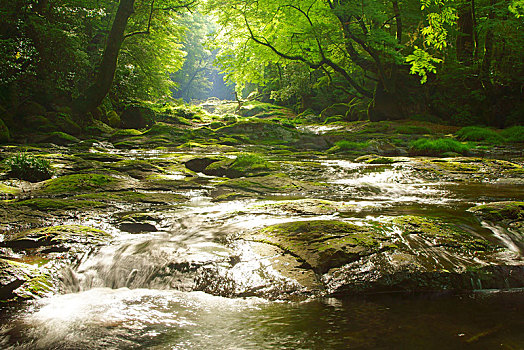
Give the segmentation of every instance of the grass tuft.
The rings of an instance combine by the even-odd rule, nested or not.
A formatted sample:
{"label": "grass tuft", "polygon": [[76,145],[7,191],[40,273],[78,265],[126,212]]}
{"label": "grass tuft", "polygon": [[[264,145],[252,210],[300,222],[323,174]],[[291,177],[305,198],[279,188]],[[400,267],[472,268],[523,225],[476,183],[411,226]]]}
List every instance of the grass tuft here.
{"label": "grass tuft", "polygon": [[488,128],[473,126],[469,126],[459,129],[456,134],[459,140],[464,141],[480,141],[492,143],[500,143],[504,142],[504,138],[499,134],[493,130]]}
{"label": "grass tuft", "polygon": [[6,164],[9,167],[8,176],[32,182],[42,181],[51,178],[53,174],[50,162],[46,159],[22,152],[15,155],[5,160]]}
{"label": "grass tuft", "polygon": [[501,135],[506,138],[507,142],[524,142],[524,126],[515,126],[508,128],[501,131]]}
{"label": "grass tuft", "polygon": [[411,149],[412,153],[419,155],[438,156],[450,152],[462,154],[466,154],[470,149],[468,145],[462,143],[452,139],[446,138],[442,138],[433,140],[431,139],[422,138],[416,140],[411,143]]}

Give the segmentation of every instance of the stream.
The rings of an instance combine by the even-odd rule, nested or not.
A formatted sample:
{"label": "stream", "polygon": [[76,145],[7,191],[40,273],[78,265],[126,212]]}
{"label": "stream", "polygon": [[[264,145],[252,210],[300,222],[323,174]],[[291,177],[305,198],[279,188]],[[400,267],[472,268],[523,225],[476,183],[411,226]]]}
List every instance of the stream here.
{"label": "stream", "polygon": [[[100,216],[87,215],[71,222],[103,228],[114,235],[111,243],[83,256],[78,263],[61,271],[61,294],[31,301],[16,306],[4,306],[1,311],[0,348],[8,349],[524,349],[524,290],[480,289],[464,294],[439,292],[330,296],[319,290],[305,294],[300,284],[274,269],[269,258],[259,256],[245,241],[233,239],[243,233],[286,221],[341,220],[358,225],[364,220],[382,222],[400,215],[430,215],[458,225],[465,230],[486,237],[521,257],[524,246],[523,238],[488,222],[479,222],[466,208],[490,201],[524,200],[524,186],[492,182],[462,183],[427,179],[419,176],[410,161],[387,165],[369,165],[342,159],[314,159],[315,171],[305,171],[307,164],[300,169],[291,158],[281,167],[295,178],[306,181],[322,181],[330,185],[312,194],[284,196],[270,192],[259,198],[244,198],[221,202],[213,201],[210,195],[221,178],[201,176],[202,187],[182,190],[175,194],[187,198],[178,205],[141,205],[122,207],[121,213]],[[306,211],[271,209],[275,203],[305,197],[342,202],[353,209],[346,212],[311,213]],[[136,212],[146,213],[153,228],[147,232],[125,232],[115,222],[114,217]],[[160,154],[142,154],[134,157],[153,158]]]}

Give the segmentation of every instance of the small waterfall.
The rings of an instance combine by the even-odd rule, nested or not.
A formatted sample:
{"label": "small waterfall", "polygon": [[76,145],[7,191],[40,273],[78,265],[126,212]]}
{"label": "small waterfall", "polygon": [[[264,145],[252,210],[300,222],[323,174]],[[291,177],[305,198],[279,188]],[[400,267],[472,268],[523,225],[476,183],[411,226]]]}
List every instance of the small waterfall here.
{"label": "small waterfall", "polygon": [[521,256],[524,254],[524,236],[505,228],[490,222],[482,221],[481,225],[485,228],[489,229],[493,234],[500,242],[500,243],[506,247],[510,250],[517,253]]}
{"label": "small waterfall", "polygon": [[171,241],[168,236],[139,235],[139,236],[118,245],[107,246],[100,250],[97,254],[81,264],[75,269],[70,268],[62,272],[63,288],[65,292],[78,292],[100,287],[108,287],[114,289],[126,287],[131,289],[144,288],[161,290],[170,289],[185,291],[194,290],[195,275],[198,269],[204,266],[227,262],[231,253],[227,248],[211,242],[198,244],[186,245],[180,242]]}

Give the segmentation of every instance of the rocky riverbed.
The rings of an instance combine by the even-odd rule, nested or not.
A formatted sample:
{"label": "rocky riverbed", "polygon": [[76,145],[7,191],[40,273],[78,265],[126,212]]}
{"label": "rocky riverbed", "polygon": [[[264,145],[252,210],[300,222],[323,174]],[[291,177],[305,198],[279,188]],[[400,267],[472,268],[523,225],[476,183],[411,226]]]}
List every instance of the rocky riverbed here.
{"label": "rocky riverbed", "polygon": [[[449,154],[444,157],[411,156],[408,143],[390,143],[391,137],[411,139],[413,134],[390,133],[401,125],[359,122],[321,132],[313,123],[301,129],[255,116],[241,121],[223,119],[223,125],[213,129],[202,118],[181,123],[179,118],[166,118],[145,129],[109,130],[82,140],[70,140],[66,146],[52,140],[27,146],[13,144],[0,147],[3,160],[22,151],[50,160],[55,173],[52,179],[32,183],[3,176],[0,185],[1,276],[0,295],[3,301],[44,300],[54,296],[95,291],[99,288],[206,293],[214,297],[299,301],[314,298],[358,296],[387,292],[457,292],[492,289],[513,290],[524,287],[524,179],[523,156],[517,144],[488,151],[482,147],[467,155]],[[333,143],[344,135],[368,146],[341,153],[333,151]]]}

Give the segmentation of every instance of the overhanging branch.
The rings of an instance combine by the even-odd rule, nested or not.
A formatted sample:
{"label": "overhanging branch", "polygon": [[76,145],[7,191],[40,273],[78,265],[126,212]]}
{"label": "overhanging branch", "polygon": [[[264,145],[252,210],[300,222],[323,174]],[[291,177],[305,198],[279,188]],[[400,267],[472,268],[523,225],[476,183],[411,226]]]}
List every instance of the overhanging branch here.
{"label": "overhanging branch", "polygon": [[359,84],[349,75],[347,71],[323,55],[322,59],[318,62],[313,62],[309,60],[302,56],[289,54],[279,51],[275,46],[268,42],[266,38],[260,39],[255,36],[245,14],[243,14],[246,26],[249,32],[251,40],[258,44],[266,47],[273,51],[278,56],[288,60],[303,62],[307,65],[312,69],[317,69],[322,67],[326,65],[332,68],[336,72],[343,76],[344,78],[357,92],[366,97],[370,98],[374,97],[372,93],[365,89]]}

